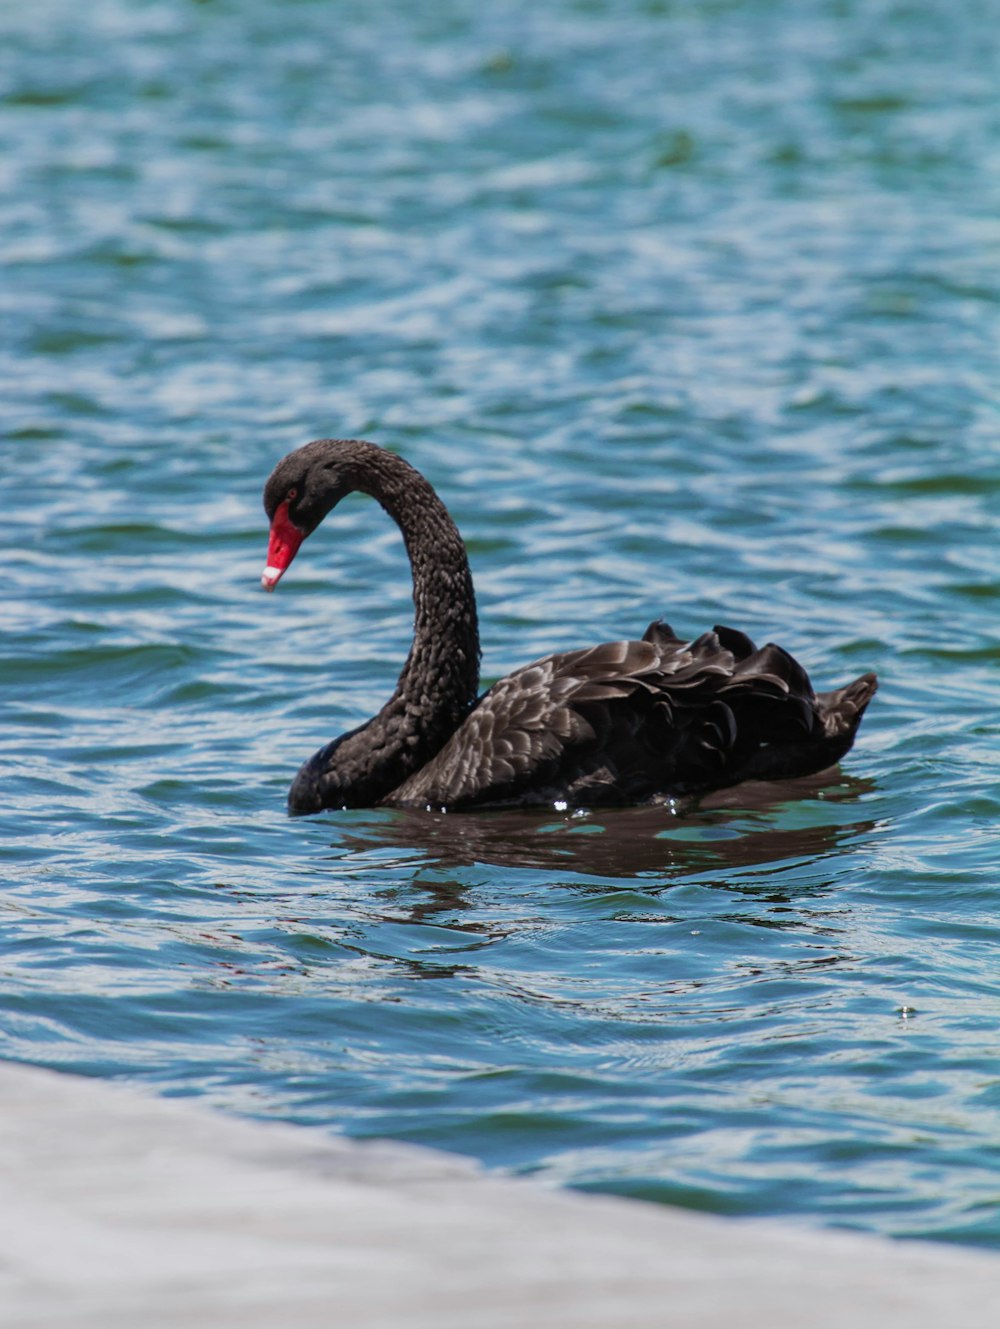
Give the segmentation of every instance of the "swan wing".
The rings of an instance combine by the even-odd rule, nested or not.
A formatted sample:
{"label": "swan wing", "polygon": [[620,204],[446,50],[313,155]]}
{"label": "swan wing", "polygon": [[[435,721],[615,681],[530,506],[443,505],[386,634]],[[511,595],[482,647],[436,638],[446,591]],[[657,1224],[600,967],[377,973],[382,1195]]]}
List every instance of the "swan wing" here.
{"label": "swan wing", "polygon": [[543,790],[557,777],[568,753],[595,743],[594,708],[629,696],[645,677],[655,677],[660,651],[647,641],[621,641],[544,657],[500,679],[483,697],[435,758],[391,794],[388,803],[443,807],[514,798],[523,785]]}
{"label": "swan wing", "polygon": [[657,622],[637,641],[618,641],[545,657],[499,680],[484,696],[434,759],[390,794],[386,802],[437,808],[510,803],[542,803],[567,798],[589,803],[634,801],[668,789],[697,788],[724,779],[727,765],[744,761],[749,750],[776,737],[799,739],[813,730],[815,711],[814,696],[805,671],[781,648],[769,645],[758,651],[745,635],[722,627],[685,644],[665,624]]}
{"label": "swan wing", "polygon": [[816,695],[805,670],[787,651],[771,642],[761,648],[737,630],[719,627],[686,644],[665,624],[656,622],[639,641],[619,641],[545,657],[501,679],[485,695],[436,756],[385,799],[388,804],[442,808],[545,804],[565,800],[576,806],[636,803],[665,795],[691,793],[754,779],[789,779],[833,765],[847,749],[876,684],[868,675],[836,693]]}

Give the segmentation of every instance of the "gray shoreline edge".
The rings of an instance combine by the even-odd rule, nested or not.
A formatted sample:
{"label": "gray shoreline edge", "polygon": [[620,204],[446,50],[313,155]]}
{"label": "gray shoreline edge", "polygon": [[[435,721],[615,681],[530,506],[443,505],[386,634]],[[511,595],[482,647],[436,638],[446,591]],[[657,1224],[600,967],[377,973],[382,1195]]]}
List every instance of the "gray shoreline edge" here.
{"label": "gray shoreline edge", "polygon": [[623,1329],[645,1325],[682,1329],[994,1329],[1000,1321],[1000,1256],[925,1242],[907,1242],[751,1220],[724,1219],[635,1201],[549,1189],[531,1181],[496,1178],[461,1158],[416,1146],[348,1141],[317,1129],[234,1119],[188,1100],[160,1099],[135,1088],[8,1062],[0,1064],[0,1324],[6,1329],[211,1329],[218,1327],[322,1329]]}

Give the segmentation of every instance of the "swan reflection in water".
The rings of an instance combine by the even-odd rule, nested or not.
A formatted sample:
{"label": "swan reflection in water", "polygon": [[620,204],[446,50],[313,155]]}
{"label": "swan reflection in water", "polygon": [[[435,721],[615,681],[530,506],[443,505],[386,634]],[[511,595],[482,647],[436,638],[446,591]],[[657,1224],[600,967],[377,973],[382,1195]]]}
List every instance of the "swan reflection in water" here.
{"label": "swan reflection in water", "polygon": [[407,888],[418,886],[431,897],[413,907],[413,922],[437,910],[475,909],[470,881],[433,881],[435,872],[465,872],[477,866],[558,874],[560,887],[593,893],[631,884],[644,893],[658,892],[695,873],[722,874],[742,868],[830,858],[849,840],[872,829],[874,822],[862,815],[861,797],[874,789],[874,781],[844,775],[836,769],[784,783],[749,783],[705,797],[695,803],[572,812],[512,809],[464,814],[382,810],[336,814],[335,861],[339,867],[386,867],[385,851],[399,851],[393,865],[414,871]]}

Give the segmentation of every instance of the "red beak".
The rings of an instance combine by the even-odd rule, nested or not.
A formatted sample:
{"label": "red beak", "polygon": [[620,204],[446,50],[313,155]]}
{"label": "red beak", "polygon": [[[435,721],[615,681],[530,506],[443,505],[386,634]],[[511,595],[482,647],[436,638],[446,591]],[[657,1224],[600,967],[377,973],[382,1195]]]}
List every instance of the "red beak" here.
{"label": "red beak", "polygon": [[266,565],[260,582],[265,590],[272,591],[294,558],[306,534],[289,519],[287,501],[281,503],[275,512],[271,525]]}

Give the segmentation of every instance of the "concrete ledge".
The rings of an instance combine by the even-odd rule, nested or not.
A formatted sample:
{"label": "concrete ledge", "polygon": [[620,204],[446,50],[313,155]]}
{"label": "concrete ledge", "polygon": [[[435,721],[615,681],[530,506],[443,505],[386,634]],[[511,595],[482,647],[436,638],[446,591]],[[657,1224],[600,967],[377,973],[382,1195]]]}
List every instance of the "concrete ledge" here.
{"label": "concrete ledge", "polygon": [[353,1143],[314,1130],[231,1119],[184,1101],[157,1099],[116,1085],[0,1062],[0,1324],[9,1329],[213,1329],[217,1327],[323,1329],[622,1329],[647,1325],[670,1329],[781,1329],[994,1329],[1000,1319],[1000,1260],[991,1254],[702,1216],[624,1200],[550,1191],[530,1182],[495,1179],[453,1156],[405,1146]]}

